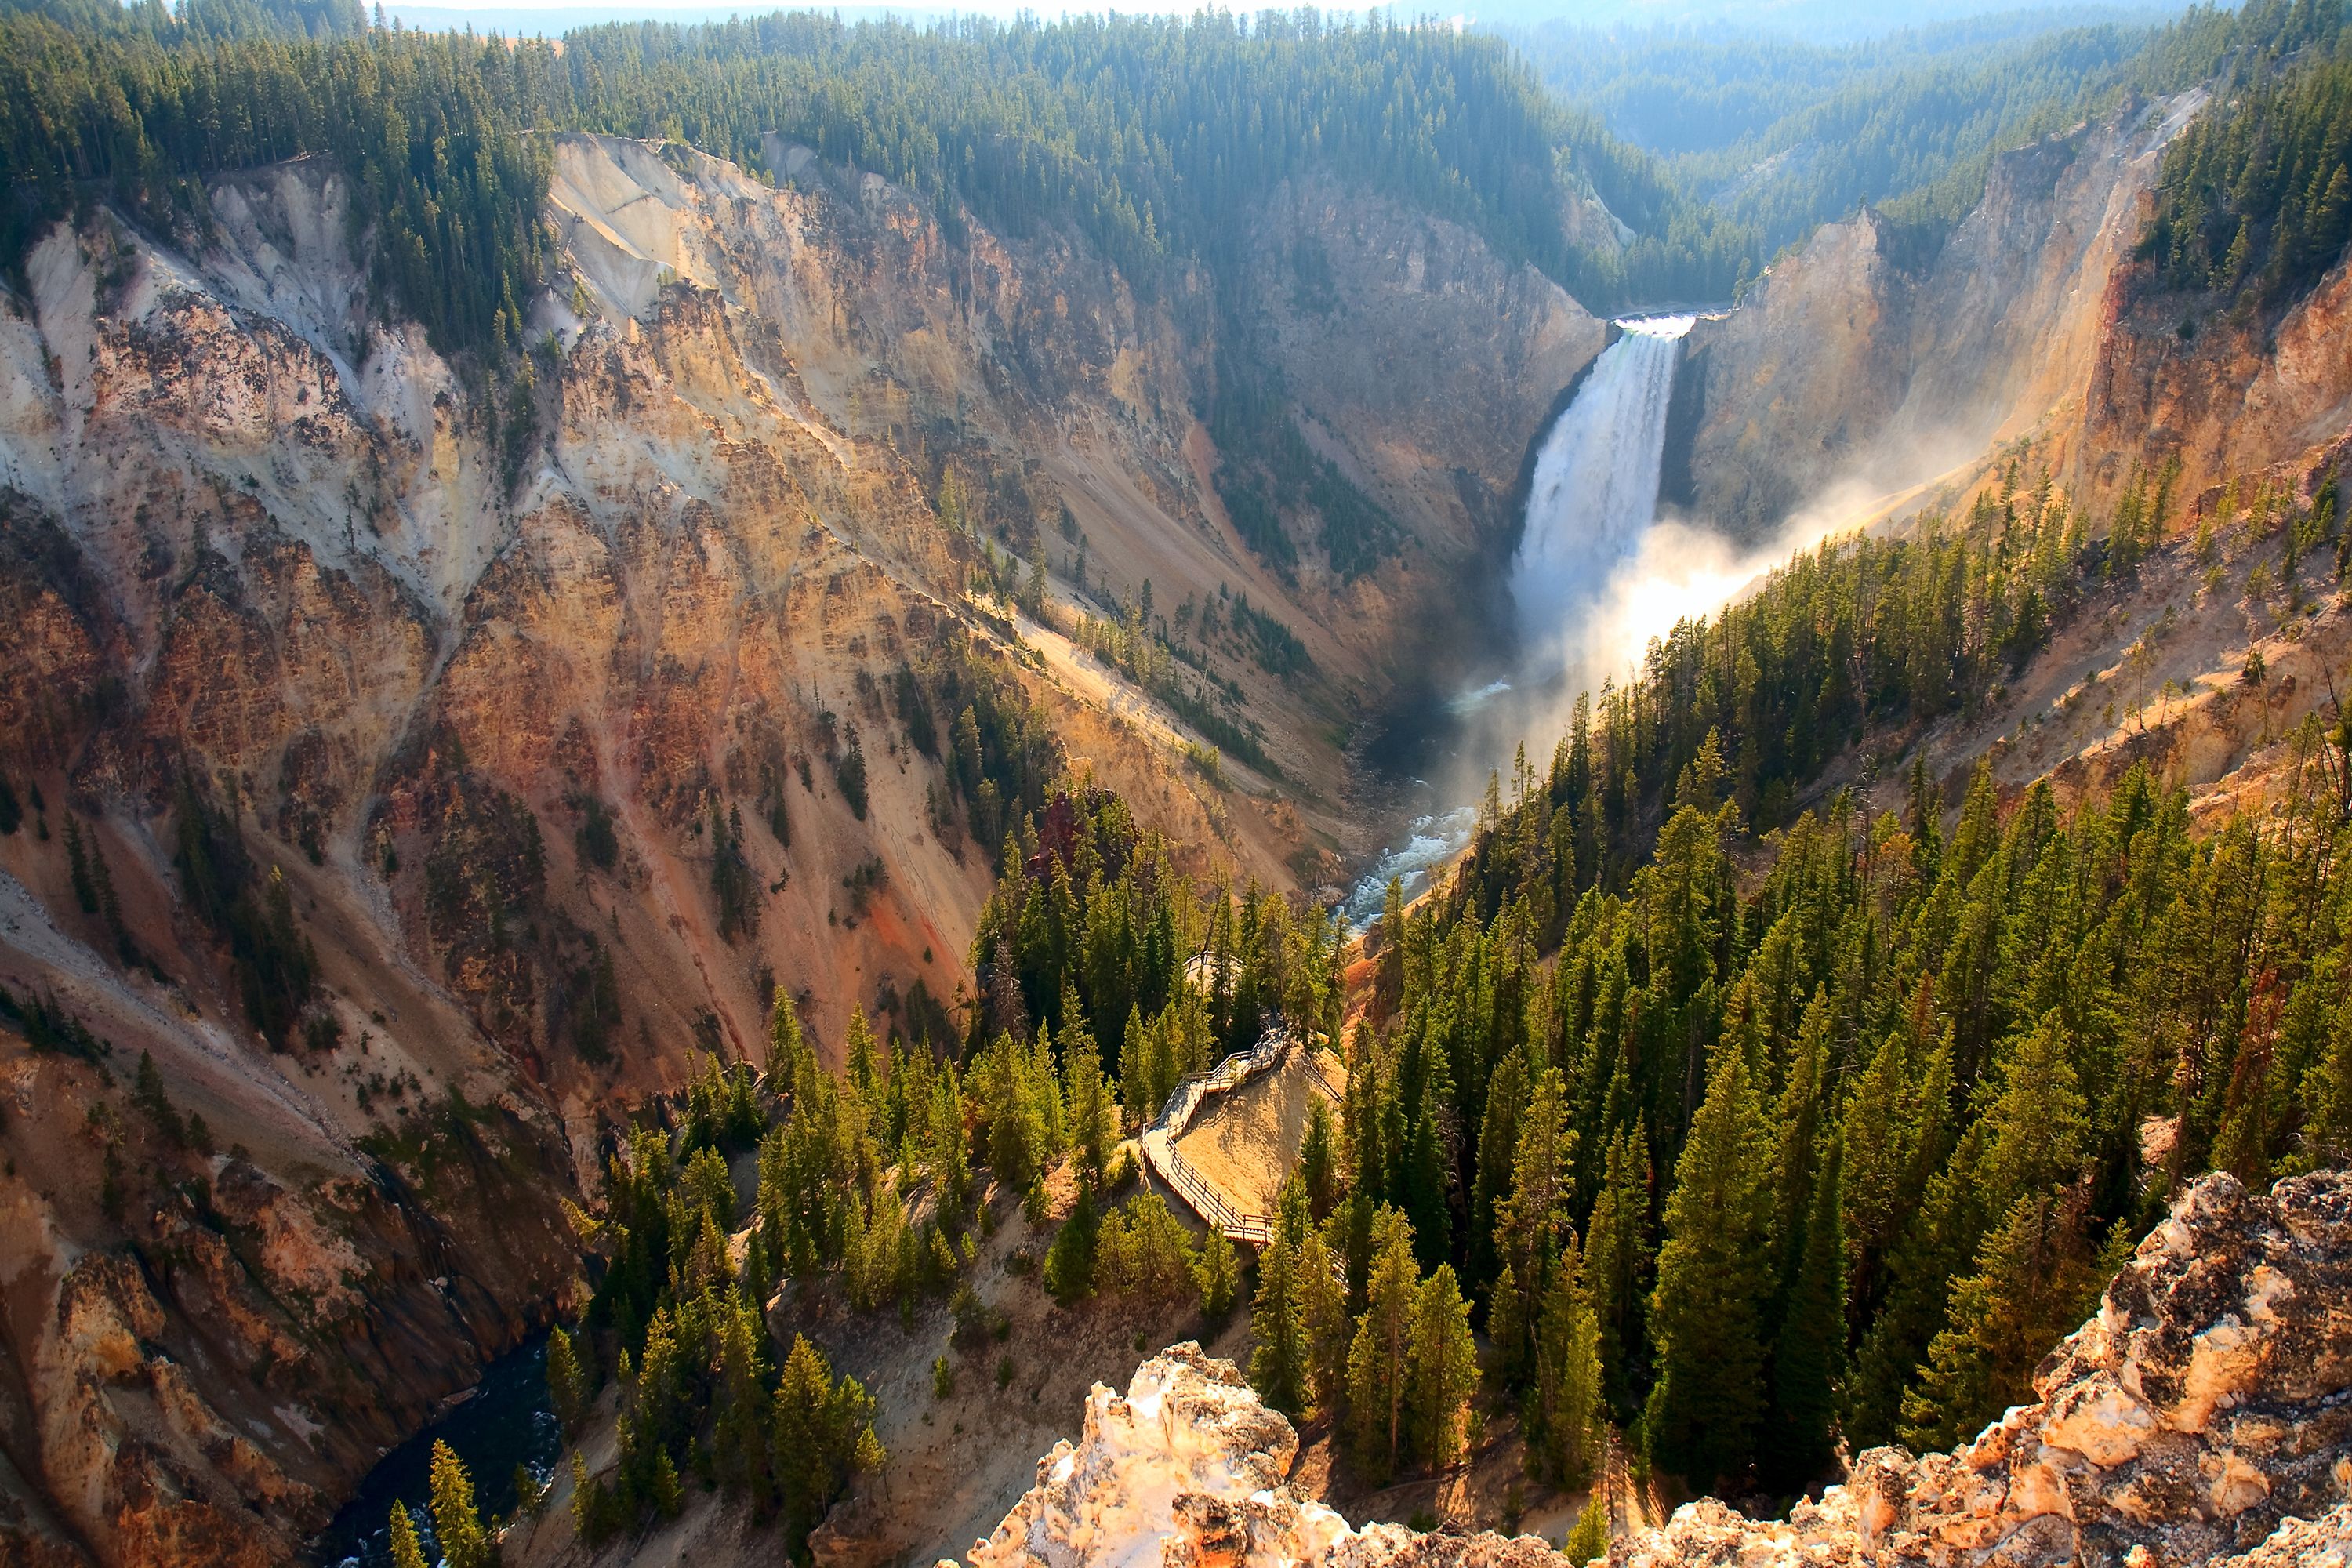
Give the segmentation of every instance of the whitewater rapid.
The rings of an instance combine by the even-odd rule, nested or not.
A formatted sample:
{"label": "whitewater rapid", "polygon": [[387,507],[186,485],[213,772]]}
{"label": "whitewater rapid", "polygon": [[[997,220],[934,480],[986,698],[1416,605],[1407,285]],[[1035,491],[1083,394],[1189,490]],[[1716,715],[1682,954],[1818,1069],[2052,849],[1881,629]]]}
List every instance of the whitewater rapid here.
{"label": "whitewater rapid", "polygon": [[[1513,555],[1509,586],[1520,637],[1521,662],[1512,679],[1492,681],[1448,704],[1458,719],[1465,719],[1517,687],[1541,687],[1582,678],[1595,652],[1591,634],[1604,597],[1639,552],[1656,521],[1670,401],[1681,342],[1698,317],[1680,314],[1620,321],[1621,335],[1601,354],[1537,451],[1520,543]],[[1476,809],[1465,805],[1414,819],[1406,840],[1385,854],[1352,889],[1342,911],[1359,928],[1379,918],[1389,880],[1399,879],[1409,900],[1466,845],[1476,823]]]}

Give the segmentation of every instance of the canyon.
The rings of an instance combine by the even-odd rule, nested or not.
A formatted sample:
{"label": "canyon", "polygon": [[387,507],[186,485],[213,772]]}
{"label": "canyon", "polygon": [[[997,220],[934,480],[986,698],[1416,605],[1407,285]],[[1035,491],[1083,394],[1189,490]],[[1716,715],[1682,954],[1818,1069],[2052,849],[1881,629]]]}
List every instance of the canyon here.
{"label": "canyon", "polygon": [[[315,159],[214,182],[209,248],[183,256],[103,208],[41,240],[0,318],[1,750],[29,820],[0,845],[0,984],[89,1043],[77,1054],[8,1048],[5,1226],[10,1354],[0,1385],[1,1531],[42,1560],[283,1562],[375,1458],[576,1296],[576,1260],[558,1201],[593,1191],[611,1128],[709,1055],[759,1059],[772,988],[793,990],[817,1037],[837,1042],[853,1004],[919,1039],[969,984],[967,944],[997,856],[940,759],[969,700],[1048,724],[1070,763],[1122,790],[1191,868],[1310,886],[1360,842],[1340,740],[1471,614],[1451,587],[1502,532],[1517,464],[1604,327],[1532,267],[1505,263],[1461,226],[1321,183],[1286,187],[1259,214],[1247,297],[1223,311],[1298,392],[1301,427],[1398,521],[1399,555],[1368,576],[1270,571],[1223,517],[1192,386],[1209,369],[1205,293],[1139,301],[1108,261],[1063,235],[1010,240],[967,223],[955,244],[908,192],[779,145],[777,186],[675,144],[560,137],[547,218],[563,237],[564,279],[529,305],[536,387],[503,405],[382,309],[352,249],[343,177]],[[1000,549],[1046,569],[1061,626],[1139,598],[1228,610],[1210,677],[1265,737],[1265,771],[1190,767],[1175,718],[1073,642],[973,585]],[[317,978],[299,1036],[257,1038],[232,952],[180,897],[190,798],[244,848],[246,882],[283,899]],[[1303,648],[1306,680],[1252,658],[1244,602]],[[105,1103],[139,1068],[195,1142]],[[80,913],[61,848],[68,834],[110,881],[108,919]],[[721,852],[764,894],[734,930],[708,893]],[[1294,276],[1306,242],[1318,247],[1316,295]],[[1430,649],[1380,630],[1425,625]]]}
{"label": "canyon", "polygon": [[[391,314],[354,247],[346,177],[313,158],[212,181],[205,246],[180,249],[100,205],[41,237],[0,309],[0,773],[27,800],[25,826],[0,841],[0,985],[67,1049],[0,1039],[0,1557],[38,1564],[293,1562],[372,1464],[582,1295],[572,1220],[631,1112],[680,1089],[706,1058],[761,1060],[778,987],[831,1051],[856,1007],[907,1038],[947,1045],[1003,828],[957,780],[958,715],[972,708],[1120,793],[1194,878],[1234,877],[1328,900],[1393,834],[1392,797],[1350,746],[1394,708],[1446,695],[1514,650],[1504,578],[1571,389],[1623,331],[1456,221],[1320,176],[1291,180],[1240,217],[1242,268],[1149,294],[1071,233],[1008,234],[780,140],[759,174],[667,141],[551,135],[551,287],[522,302],[529,378],[494,386]],[[2126,109],[1996,159],[1982,203],[1924,266],[1870,212],[1826,227],[1661,361],[1653,476],[1667,504],[1762,562],[1836,525],[1969,500],[2020,447],[2090,507],[2169,462],[2192,497],[2252,474],[2305,493],[2340,464],[2352,406],[2342,264],[2279,322],[2181,322],[2131,258],[2163,145],[2206,104],[2195,94]],[[1124,1561],[1165,1507],[1174,1562],[1537,1563],[1534,1544],[1349,1526],[1281,1489],[1286,1430],[1203,1358],[1171,1353],[1088,1406],[1088,1432],[975,1563]],[[1638,1544],[1639,1561],[1960,1561],[1991,1474],[2011,1497],[2082,1479],[2036,1424],[1941,1460],[1881,1461],[1810,1520],[1767,1527],[1701,1506]],[[1268,560],[1227,511],[1204,405],[1228,353],[1265,368],[1299,438],[1393,525],[1370,570]],[[2316,1180],[2267,1202],[2209,1183],[2134,1265],[2159,1321],[2140,1339],[2131,1293],[2074,1343],[2044,1405],[2146,1369],[2188,1305],[2183,1247],[2341,1274],[2343,1192]],[[2161,674],[2199,693],[2168,741],[2217,792],[2322,700],[2344,613],[2249,633],[2216,601]],[[2017,729],[2195,587],[2185,559],[2152,574],[2135,604],[2015,681],[2010,704],[1932,736],[1939,778],[1992,754],[2011,784],[2055,769],[2082,789],[2163,748],[2082,714],[2059,741]],[[238,942],[194,906],[192,816],[239,847],[255,907],[284,909],[315,975],[295,1029],[257,1028]],[[2273,1493],[2198,1551],[2260,1553],[2289,1507],[2321,1516],[2323,1479],[2181,1424],[2177,1402],[2153,1406],[2227,1481]],[[1222,626],[1173,679],[1201,704],[1191,718],[1087,647],[1085,631],[1142,613]],[[1180,1456],[1116,1521],[1080,1498],[1118,1428]],[[2249,700],[2235,680],[2256,643],[2292,680]],[[1202,712],[1255,745],[1213,759]],[[110,902],[86,910],[73,878],[86,855]],[[2258,1353],[2240,1392],[2286,1373]],[[2343,1324],[2297,1328],[2337,1355]],[[1942,1542],[1868,1558],[1905,1532]]]}

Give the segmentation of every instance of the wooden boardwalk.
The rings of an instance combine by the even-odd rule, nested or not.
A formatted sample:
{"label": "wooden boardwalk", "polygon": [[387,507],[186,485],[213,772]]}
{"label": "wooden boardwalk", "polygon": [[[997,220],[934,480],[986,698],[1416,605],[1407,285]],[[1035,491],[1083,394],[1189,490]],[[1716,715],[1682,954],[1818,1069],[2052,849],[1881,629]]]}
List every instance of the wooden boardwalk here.
{"label": "wooden boardwalk", "polygon": [[[1144,1129],[1139,1142],[1149,1168],[1204,1220],[1228,1237],[1263,1247],[1271,1241],[1276,1215],[1239,1212],[1176,1146],[1199,1112],[1213,1099],[1282,1065],[1293,1053],[1313,1050],[1312,1042],[1278,1019],[1267,1027],[1252,1049],[1230,1056],[1207,1071],[1181,1080],[1157,1118]],[[1318,1067],[1308,1075],[1312,1083],[1337,1104],[1341,1099]]]}

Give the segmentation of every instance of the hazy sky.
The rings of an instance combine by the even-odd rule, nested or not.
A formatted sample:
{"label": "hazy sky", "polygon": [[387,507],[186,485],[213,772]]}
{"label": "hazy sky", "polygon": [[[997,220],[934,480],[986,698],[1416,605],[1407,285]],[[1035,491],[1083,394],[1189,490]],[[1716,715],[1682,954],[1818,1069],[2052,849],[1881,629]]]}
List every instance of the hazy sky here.
{"label": "hazy sky", "polygon": [[[2108,0],[2102,4],[2021,5],[1993,0],[1916,0],[1893,7],[1879,0],[1490,0],[1468,6],[1440,2],[1419,10],[1474,24],[1522,25],[1553,19],[1587,22],[1597,26],[1691,25],[1743,26],[1835,42],[1906,26],[2028,8],[2057,23],[2151,15],[2181,9],[2179,0]],[[960,12],[1009,17],[1023,12],[1051,16],[1071,11],[1185,14],[1202,7],[1188,4],[1024,4],[1020,0],[986,0],[950,5],[801,5],[769,4],[712,4],[706,0],[638,0],[624,5],[582,5],[579,0],[490,0],[487,3],[401,5],[387,0],[386,10],[412,26],[433,27],[473,25],[477,29],[553,34],[576,26],[643,17],[690,21],[762,14],[779,8],[836,11],[849,21],[889,14],[919,21]],[[1407,16],[1417,13],[1411,5],[1389,7]],[[1361,10],[1363,5],[1324,5],[1323,10]]]}

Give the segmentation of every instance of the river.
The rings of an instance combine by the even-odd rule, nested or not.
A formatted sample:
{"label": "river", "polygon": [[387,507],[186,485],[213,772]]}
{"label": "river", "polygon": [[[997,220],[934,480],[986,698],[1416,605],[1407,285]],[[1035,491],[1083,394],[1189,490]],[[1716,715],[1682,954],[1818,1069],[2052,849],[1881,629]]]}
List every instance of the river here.
{"label": "river", "polygon": [[[389,1511],[398,1502],[422,1511],[427,1506],[430,1456],[436,1440],[446,1441],[466,1463],[474,1483],[478,1506],[485,1519],[512,1511],[518,1503],[515,1469],[523,1466],[542,1486],[551,1475],[561,1451],[561,1429],[551,1409],[546,1377],[546,1340],[542,1334],[491,1363],[470,1398],[386,1455],[370,1473],[317,1542],[317,1562],[338,1568],[389,1568]],[[427,1561],[438,1559],[428,1542]],[[418,1518],[421,1530],[430,1520]]]}

